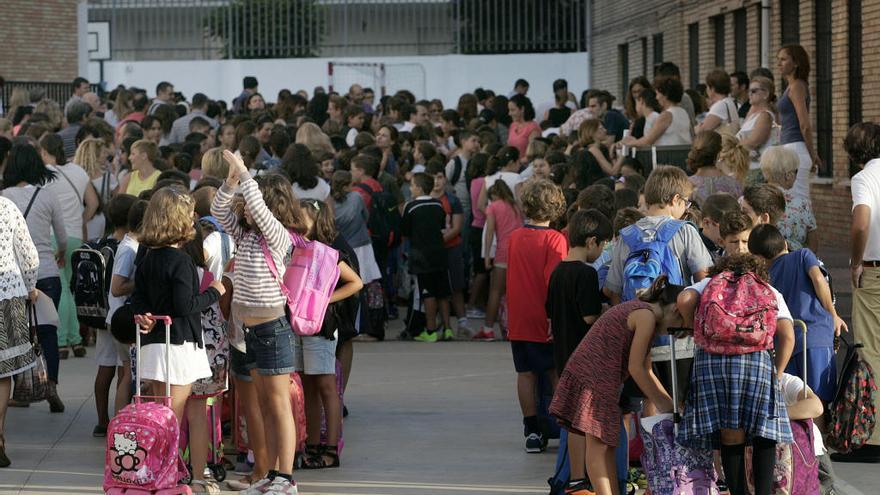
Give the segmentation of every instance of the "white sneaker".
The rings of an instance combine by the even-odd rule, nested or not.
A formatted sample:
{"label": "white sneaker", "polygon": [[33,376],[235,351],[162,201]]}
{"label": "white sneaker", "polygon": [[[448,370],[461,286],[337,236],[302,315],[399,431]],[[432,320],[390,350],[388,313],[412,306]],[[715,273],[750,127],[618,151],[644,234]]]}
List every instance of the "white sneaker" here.
{"label": "white sneaker", "polygon": [[252,484],[247,488],[239,492],[239,495],[261,495],[265,493],[269,486],[272,481],[267,478],[263,478]]}
{"label": "white sneaker", "polygon": [[275,478],[263,493],[263,495],[298,495],[298,490],[296,484],[279,476]]}

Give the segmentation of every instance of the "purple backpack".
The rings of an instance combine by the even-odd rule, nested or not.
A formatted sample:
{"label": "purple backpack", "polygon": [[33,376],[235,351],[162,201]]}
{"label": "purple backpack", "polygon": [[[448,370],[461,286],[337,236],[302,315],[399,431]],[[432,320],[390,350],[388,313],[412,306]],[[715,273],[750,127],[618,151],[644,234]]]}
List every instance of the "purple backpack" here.
{"label": "purple backpack", "polygon": [[331,295],[335,289],[340,274],[338,251],[320,242],[307,240],[298,234],[288,231],[294,248],[291,258],[286,268],[283,279],[279,277],[278,271],[265,240],[261,238],[261,244],[266,261],[271,273],[279,282],[282,293],[286,296],[292,330],[299,336],[311,336],[320,333]]}
{"label": "purple backpack", "polygon": [[644,445],[644,450],[640,458],[652,495],[715,495],[719,493],[716,486],[717,476],[714,469],[712,452],[689,448],[675,442],[673,414],[661,414],[656,417],[664,417],[653,425],[650,432],[644,428],[640,428]]}

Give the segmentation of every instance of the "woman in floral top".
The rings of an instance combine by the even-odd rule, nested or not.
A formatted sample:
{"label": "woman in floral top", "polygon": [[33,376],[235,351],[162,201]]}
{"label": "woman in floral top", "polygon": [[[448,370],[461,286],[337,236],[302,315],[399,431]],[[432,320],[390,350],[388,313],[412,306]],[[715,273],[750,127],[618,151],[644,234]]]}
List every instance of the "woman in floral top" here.
{"label": "woman in floral top", "polygon": [[35,356],[29,342],[29,327],[26,312],[26,299],[36,300],[36,285],[39,263],[39,254],[31,238],[24,218],[15,203],[4,197],[0,197],[0,468],[10,466],[10,461],[5,453],[5,416],[11,389],[11,377],[32,367],[35,362]]}
{"label": "woman in floral top", "polygon": [[761,155],[761,167],[763,175],[769,184],[777,186],[783,191],[786,202],[785,212],[778,222],[777,227],[786,239],[789,245],[789,250],[793,251],[805,247],[816,253],[819,243],[817,227],[810,201],[791,192],[791,188],[794,184],[799,163],[797,154],[792,151],[781,146],[774,146],[769,148]]}

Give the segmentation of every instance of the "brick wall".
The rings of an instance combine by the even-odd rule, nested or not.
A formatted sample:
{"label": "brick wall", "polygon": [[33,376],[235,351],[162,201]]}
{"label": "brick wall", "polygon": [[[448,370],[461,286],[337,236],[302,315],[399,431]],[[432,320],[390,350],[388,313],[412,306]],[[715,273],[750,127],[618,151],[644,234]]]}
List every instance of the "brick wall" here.
{"label": "brick wall", "polygon": [[0,44],[3,48],[3,55],[0,59],[0,75],[7,80],[29,80],[59,82],[68,82],[77,76],[78,65],[77,52],[77,8],[78,0],[3,0],[3,29],[0,29]]}
{"label": "brick wall", "polygon": [[[620,85],[616,47],[627,39],[631,41],[630,60],[632,66],[640,52],[638,37],[660,32],[664,33],[664,58],[679,65],[685,86],[690,87],[689,67],[688,24],[699,22],[699,65],[700,83],[715,64],[713,16],[723,15],[725,23],[725,68],[729,73],[735,68],[735,43],[734,10],[746,8],[747,66],[750,70],[760,65],[760,2],[752,0],[722,0],[711,2],[681,0],[664,2],[624,0],[617,2],[594,2],[594,86],[617,90]],[[849,162],[841,144],[849,126],[848,33],[847,0],[827,0],[832,2],[832,149],[833,177],[814,180],[812,187],[813,205],[823,245],[846,249],[849,242],[851,199],[849,185]],[[874,48],[880,46],[880,31],[872,28],[880,23],[880,0],[862,0],[863,82],[880,80],[880,53]],[[800,0],[799,25],[800,42],[814,61],[816,53],[814,0]],[[769,65],[776,75],[777,89],[781,93],[781,76],[776,69],[776,53],[781,46],[781,0],[773,0],[771,4]],[[862,120],[880,120],[880,94],[866,85],[862,92]],[[812,95],[811,115],[816,116],[815,69],[809,80]],[[815,144],[816,128],[814,121],[813,132]],[[630,77],[637,75],[631,67]],[[609,52],[608,43],[614,48]]]}

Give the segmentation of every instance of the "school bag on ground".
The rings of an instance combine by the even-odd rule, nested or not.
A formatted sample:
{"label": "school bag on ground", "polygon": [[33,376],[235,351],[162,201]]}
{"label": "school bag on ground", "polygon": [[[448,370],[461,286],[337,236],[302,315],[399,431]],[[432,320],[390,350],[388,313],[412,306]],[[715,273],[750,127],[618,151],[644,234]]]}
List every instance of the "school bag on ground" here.
{"label": "school bag on ground", "polygon": [[[135,395],[133,403],[125,407],[108,424],[103,489],[108,495],[122,495],[127,490],[137,490],[149,493],[162,490],[163,495],[190,493],[189,487],[180,483],[188,474],[178,451],[180,432],[177,419],[170,406],[171,402],[170,385],[166,375],[165,395],[160,402],[146,402],[141,394],[141,381],[139,375],[135,382]],[[154,316],[155,320],[164,322],[166,337],[166,346],[170,346],[170,336],[171,318],[167,316]],[[136,369],[140,370],[140,332],[136,332]],[[169,354],[165,354],[165,369],[170,370]]]}
{"label": "school bag on ground", "polygon": [[[774,495],[816,495],[820,493],[819,472],[819,462],[814,446],[814,428],[812,419],[794,420],[790,418],[790,425],[793,435],[793,444],[777,444],[773,491]],[[752,448],[747,446],[745,455],[748,487],[750,492],[754,493],[754,484],[752,464]],[[803,374],[802,379],[804,384],[803,398],[807,398],[807,353],[799,353],[803,360]],[[803,321],[796,320],[794,325],[803,327],[803,348],[807,349],[807,328]]]}
{"label": "school bag on ground", "polygon": [[279,282],[282,293],[287,297],[288,315],[293,332],[301,336],[312,336],[320,332],[331,295],[335,289],[340,273],[338,265],[339,255],[335,249],[317,241],[311,241],[294,232],[288,232],[294,248],[282,280],[264,238],[261,239],[261,244],[268,267],[274,278]]}
{"label": "school bag on ground", "polygon": [[683,226],[686,222],[669,218],[655,227],[648,229],[643,229],[635,224],[620,230],[620,237],[629,249],[629,253],[624,263],[623,276],[623,293],[621,297],[623,302],[635,299],[642,290],[648,289],[661,274],[667,275],[670,284],[684,285],[679,259],[672,251],[668,243]]}
{"label": "school bag on ground", "polygon": [[[228,381],[230,358],[229,344],[227,338],[227,323],[222,316],[218,302],[201,311],[200,318],[203,336],[203,342],[210,366],[212,375],[198,380],[192,384],[191,395],[197,398],[213,397],[221,394],[228,389]],[[204,269],[199,292],[206,290],[214,280],[213,276],[210,271]]]}
{"label": "school bag on ground", "polygon": [[[712,451],[690,448],[676,442],[677,424],[680,420],[677,366],[673,365],[670,369],[671,373],[671,391],[673,406],[673,414],[661,414],[640,420],[640,430],[644,446],[641,461],[652,495],[718,495],[718,490],[716,485],[717,477],[714,467]],[[670,345],[671,363],[676,364],[676,345]]]}
{"label": "school bag on ground", "polygon": [[72,252],[70,261],[72,272],[70,283],[70,289],[74,299],[78,321],[91,328],[106,329],[106,318],[109,307],[108,298],[115,254],[119,241],[109,237],[97,242],[88,242]]}
{"label": "school bag on ground", "polygon": [[375,191],[368,185],[364,183],[359,183],[354,186],[370,196],[369,215],[367,225],[373,244],[387,248],[393,248],[400,244],[401,237],[400,230],[400,216],[397,201],[389,191]]}
{"label": "school bag on ground", "polygon": [[877,389],[872,368],[865,360],[860,357],[858,349],[864,346],[860,343],[848,344],[844,364],[835,398],[828,407],[831,416],[826,441],[827,445],[842,453],[846,453],[865,445],[873,433],[876,422],[876,407],[873,396]]}
{"label": "school bag on ground", "polygon": [[775,332],[778,308],[776,297],[770,285],[750,272],[740,274],[728,270],[714,276],[703,291],[695,317],[694,332],[695,342],[707,352],[724,355],[736,355],[772,349]]}

